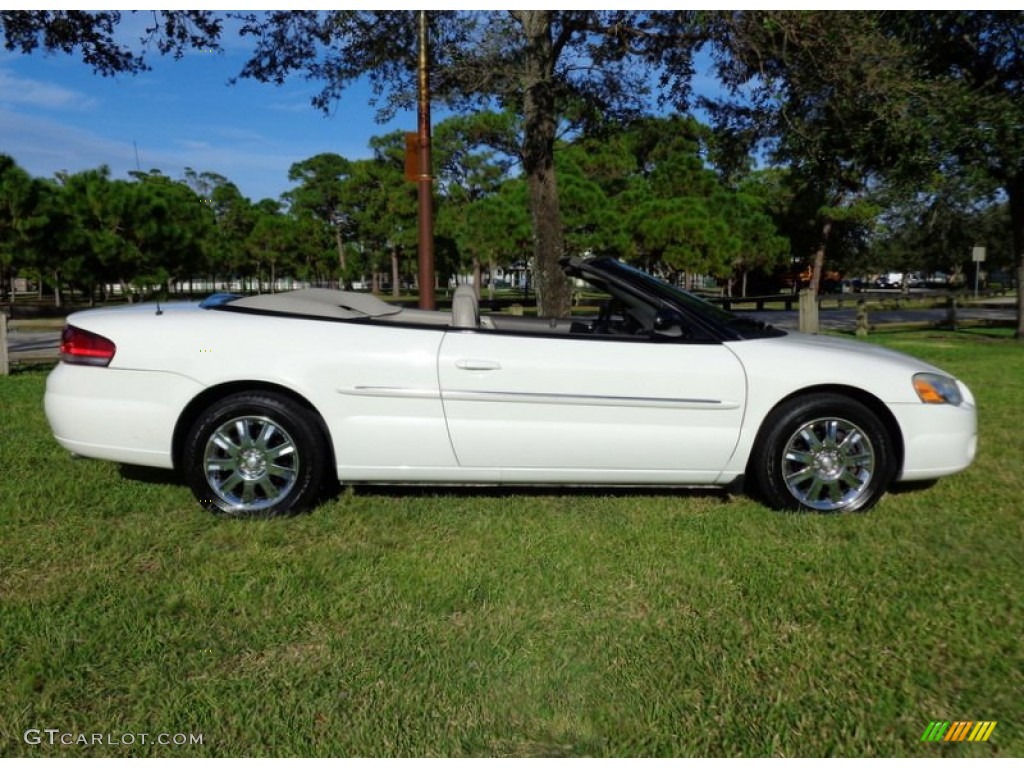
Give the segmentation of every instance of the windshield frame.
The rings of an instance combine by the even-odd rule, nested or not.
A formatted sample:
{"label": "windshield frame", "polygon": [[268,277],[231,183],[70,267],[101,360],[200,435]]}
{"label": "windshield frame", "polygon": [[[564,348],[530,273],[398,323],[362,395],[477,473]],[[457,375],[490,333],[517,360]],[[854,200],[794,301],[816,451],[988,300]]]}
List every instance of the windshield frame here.
{"label": "windshield frame", "polygon": [[661,304],[672,306],[722,340],[740,340],[784,336],[787,332],[752,318],[730,312],[698,296],[676,287],[657,277],[636,267],[611,257],[594,257],[573,265],[584,272],[591,271],[607,279],[643,293]]}

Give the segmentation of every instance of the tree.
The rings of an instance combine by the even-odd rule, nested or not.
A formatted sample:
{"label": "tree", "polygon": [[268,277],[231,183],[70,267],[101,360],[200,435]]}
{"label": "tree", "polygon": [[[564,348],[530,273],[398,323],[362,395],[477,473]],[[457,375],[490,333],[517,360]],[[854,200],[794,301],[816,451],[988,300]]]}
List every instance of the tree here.
{"label": "tree", "polygon": [[400,289],[401,252],[416,247],[416,189],[404,180],[404,136],[400,131],[370,140],[374,155],[372,159],[351,162],[349,174],[342,183],[341,201],[353,228],[353,237],[369,258],[369,269],[374,290],[379,289],[378,276],[381,265],[376,257],[384,252],[391,264],[393,294],[397,295]]}
{"label": "tree", "polygon": [[[739,242],[733,265],[734,269],[739,272],[741,284],[740,294],[747,296],[747,278],[750,271],[758,269],[768,271],[789,259],[791,246],[789,239],[781,235],[769,212],[771,194],[769,185],[765,183],[766,172],[753,172],[741,180],[731,195],[723,199],[723,207],[721,214],[726,221],[730,231]],[[728,287],[731,293],[731,279]]]}
{"label": "tree", "polygon": [[[675,11],[563,11],[529,10],[502,12],[433,12],[430,17],[433,58],[431,78],[436,94],[456,108],[490,106],[513,110],[524,117],[518,152],[529,189],[539,310],[544,315],[568,315],[570,292],[558,263],[563,246],[554,152],[559,127],[577,127],[589,121],[636,114],[648,107],[653,86],[678,105],[684,103],[692,73],[691,52],[700,39],[693,14]],[[367,75],[383,105],[383,115],[415,102],[416,42],[412,11],[280,11],[240,15],[242,35],[256,38],[254,53],[239,75],[278,84],[295,71],[325,84],[312,103],[326,111],[353,81]],[[120,12],[48,11],[10,11],[0,14],[7,49],[29,53],[37,48],[70,53],[80,48],[83,60],[104,75],[145,69],[144,59],[115,39]],[[208,11],[156,11],[141,43],[155,42],[160,52],[180,56],[186,48],[217,46],[223,20]]]}
{"label": "tree", "polygon": [[[669,63],[661,79],[677,99],[683,97],[691,73],[690,52],[696,40],[687,14],[622,11],[558,11],[532,10],[504,12],[438,12],[431,14],[432,64],[431,81],[437,95],[455,105],[498,105],[523,115],[522,139],[516,148],[528,186],[534,243],[534,264],[539,311],[543,315],[568,315],[571,295],[558,263],[564,249],[554,155],[558,129],[563,121],[581,124],[600,115],[603,119],[641,112],[651,91],[650,72],[637,63]],[[243,69],[242,76],[280,83],[295,70],[326,84],[313,104],[328,108],[351,81],[368,74],[378,96],[388,96],[384,112],[413,103],[415,91],[415,25],[410,11],[301,11],[246,16],[242,34],[257,37],[255,53]]]}
{"label": "tree", "polygon": [[924,74],[941,95],[932,105],[933,127],[938,146],[953,159],[960,174],[982,179],[1006,195],[1010,216],[1010,226],[1018,288],[1016,337],[1024,342],[1024,233],[1024,12],[1016,11],[933,11],[894,15],[885,18],[888,30],[910,50]]}
{"label": "tree", "polygon": [[566,239],[581,251],[591,249],[629,259],[639,258],[649,268],[661,267],[672,272],[730,278],[735,269],[744,273],[754,266],[770,266],[788,251],[788,243],[777,235],[764,199],[753,187],[739,191],[724,184],[706,162],[710,130],[691,117],[675,116],[638,119],[624,128],[606,125],[559,150],[558,162],[567,201],[575,198],[576,206],[566,206]]}
{"label": "tree", "polygon": [[340,271],[344,274],[346,267],[344,243],[344,233],[347,217],[342,202],[342,183],[352,170],[350,161],[334,153],[322,153],[291,166],[288,173],[289,180],[301,182],[299,186],[284,195],[298,215],[306,210],[319,220],[332,233],[335,243]]}
{"label": "tree", "polygon": [[[759,208],[770,217],[776,232],[788,242],[787,259],[773,259],[764,265],[769,270],[787,263],[787,277],[793,280],[794,290],[813,275],[813,259],[822,249],[823,191],[818,180],[804,176],[784,166],[773,166],[753,171],[746,177],[733,176],[739,194],[751,194],[759,200]],[[868,266],[865,260],[871,235],[876,223],[876,213],[881,209],[876,195],[862,194],[848,217],[842,208],[826,212],[836,214],[829,221],[829,232],[827,244],[829,272],[864,272]],[[778,287],[774,281],[768,291]]]}
{"label": "tree", "polygon": [[958,191],[912,199],[896,200],[887,205],[880,229],[872,247],[872,262],[882,269],[903,272],[923,270],[928,272],[939,271],[952,275],[971,274],[976,265],[970,263],[972,246],[985,245],[987,252],[983,268],[987,270],[1013,269],[1015,265],[1010,232],[1009,208],[1006,202],[996,203],[971,188]]}
{"label": "tree", "polygon": [[921,81],[906,48],[884,30],[879,13],[867,12],[733,12],[720,16],[714,36],[719,74],[734,96],[731,101],[718,100],[711,104],[720,129],[764,143],[772,160],[787,167],[801,182],[799,186],[816,200],[818,234],[811,253],[814,267],[811,289],[817,291],[831,234],[839,221],[854,225],[871,220],[877,212],[864,193],[884,179],[901,175],[918,178],[935,168],[929,124],[929,106],[934,99],[932,84]]}
{"label": "tree", "polygon": [[[474,264],[486,263],[488,267],[488,284],[489,296],[493,299],[495,287],[494,279],[497,266],[507,267],[525,259],[531,239],[530,223],[527,213],[525,183],[517,179],[506,180],[496,191],[457,208],[458,219],[448,232],[462,254],[469,253]],[[445,200],[439,210],[442,219],[455,207]]]}
{"label": "tree", "polygon": [[291,268],[295,266],[296,244],[296,233],[295,220],[267,208],[258,209],[256,221],[246,240],[246,248],[254,265],[257,279],[257,292],[262,291],[263,279],[263,266],[267,268],[270,293],[275,293],[279,267]]}
{"label": "tree", "polygon": [[173,180],[156,170],[132,173],[133,181],[110,180],[108,168],[104,167],[74,174],[59,174],[59,185],[46,185],[41,209],[49,223],[39,262],[50,267],[40,272],[51,275],[59,298],[60,285],[65,280],[93,296],[97,288],[116,283],[131,301],[137,292],[160,285],[165,291],[180,278],[189,278],[208,267],[215,231],[214,213],[185,183]]}
{"label": "tree", "polygon": [[[60,286],[56,279],[62,266],[63,246],[70,231],[70,220],[62,205],[61,190],[52,180],[33,179],[34,194],[33,199],[34,206],[29,225],[23,231],[22,242],[13,256],[12,271],[36,279],[40,300],[43,296],[45,286],[53,287],[54,306],[60,307],[62,303]],[[14,301],[13,291],[10,298]]]}
{"label": "tree", "polygon": [[[40,193],[39,183],[17,165],[13,159],[6,155],[0,155],[0,284],[0,297],[4,296],[10,287],[12,302],[14,298],[13,278],[19,269],[32,266],[32,262],[25,256],[30,251],[34,236],[46,221],[39,216]],[[12,281],[6,280],[9,274]]]}
{"label": "tree", "polygon": [[[43,10],[0,10],[0,28],[6,50],[28,54],[38,49],[51,53],[61,52],[71,54],[78,51],[83,61],[101,75],[112,76],[121,73],[134,73],[148,69],[144,57],[124,44],[116,33],[124,14],[118,11]],[[155,44],[159,52],[180,58],[187,48],[206,48],[217,47],[223,24],[222,20],[209,11],[151,11],[152,19],[139,41],[143,49]]]}
{"label": "tree", "polygon": [[[494,239],[504,236],[516,213],[507,209],[505,222],[489,217],[495,206],[482,204],[487,200],[495,199],[502,185],[506,183],[515,160],[493,148],[491,142],[481,140],[484,135],[494,135],[496,125],[511,126],[516,123],[514,115],[483,112],[475,115],[452,117],[439,124],[434,131],[432,155],[437,172],[439,199],[435,207],[437,213],[436,232],[447,238],[456,246],[454,252],[467,256],[478,294],[482,283],[482,262],[489,262],[491,291],[493,295],[493,276],[496,254]],[[497,228],[492,231],[480,226],[481,216]],[[498,206],[504,208],[505,199]]]}
{"label": "tree", "polygon": [[607,179],[594,172],[596,167],[609,158],[621,145],[599,148],[602,142],[581,140],[558,150],[556,164],[563,214],[563,239],[568,255],[583,255],[590,251],[610,252],[622,250],[625,218],[618,215],[615,209],[615,195],[611,188],[601,183]]}

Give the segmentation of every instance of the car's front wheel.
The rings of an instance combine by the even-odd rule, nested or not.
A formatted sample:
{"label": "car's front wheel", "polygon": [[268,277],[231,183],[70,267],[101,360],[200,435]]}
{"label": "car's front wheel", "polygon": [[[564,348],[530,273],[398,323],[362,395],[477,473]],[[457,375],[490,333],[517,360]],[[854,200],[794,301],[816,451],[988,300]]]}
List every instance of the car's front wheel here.
{"label": "car's front wheel", "polygon": [[294,514],[306,510],[317,501],[322,487],[327,455],[324,438],[308,409],[291,398],[272,392],[250,392],[231,395],[214,403],[201,413],[188,434],[183,453],[183,466],[186,479],[197,500],[206,510],[237,517],[269,517]]}
{"label": "car's front wheel", "polygon": [[767,419],[763,433],[755,447],[751,469],[760,495],[771,506],[778,509],[799,509],[824,513],[867,510],[881,498],[897,471],[891,438],[884,424],[872,411],[856,400],[839,394],[802,396],[778,407]]}

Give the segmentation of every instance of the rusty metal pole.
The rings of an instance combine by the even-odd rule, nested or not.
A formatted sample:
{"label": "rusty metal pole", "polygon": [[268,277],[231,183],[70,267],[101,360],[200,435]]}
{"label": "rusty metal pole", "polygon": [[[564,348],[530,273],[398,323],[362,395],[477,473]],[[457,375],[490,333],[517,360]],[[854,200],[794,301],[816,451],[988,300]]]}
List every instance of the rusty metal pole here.
{"label": "rusty metal pole", "polygon": [[431,310],[436,308],[432,200],[430,108],[429,80],[428,76],[427,23],[426,11],[420,10],[419,15],[418,109],[419,176],[418,181],[418,262],[419,308]]}

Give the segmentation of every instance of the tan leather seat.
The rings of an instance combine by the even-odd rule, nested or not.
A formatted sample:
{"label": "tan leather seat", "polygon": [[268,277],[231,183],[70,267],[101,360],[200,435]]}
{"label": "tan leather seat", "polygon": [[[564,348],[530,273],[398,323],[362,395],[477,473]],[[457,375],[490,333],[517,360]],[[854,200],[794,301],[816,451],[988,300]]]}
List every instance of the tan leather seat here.
{"label": "tan leather seat", "polygon": [[463,284],[457,287],[453,295],[452,308],[453,326],[459,328],[478,328],[480,323],[479,306],[474,287],[468,284]]}

